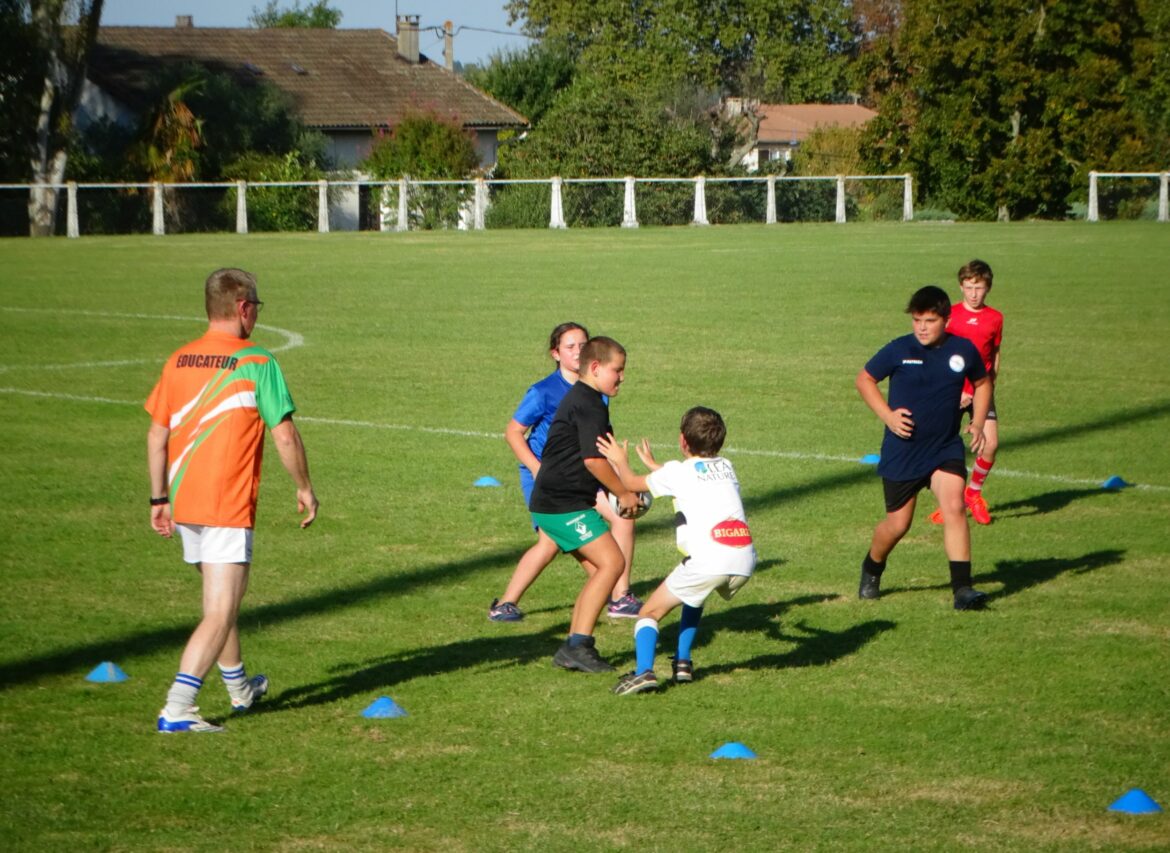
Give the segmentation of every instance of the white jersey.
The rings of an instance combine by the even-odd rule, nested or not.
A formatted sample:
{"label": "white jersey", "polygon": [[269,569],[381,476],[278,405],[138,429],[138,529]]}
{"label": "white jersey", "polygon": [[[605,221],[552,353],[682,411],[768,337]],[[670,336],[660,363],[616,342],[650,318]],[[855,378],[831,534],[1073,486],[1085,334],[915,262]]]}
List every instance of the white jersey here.
{"label": "white jersey", "polygon": [[731,463],[722,457],[705,459],[692,457],[682,461],[670,461],[647,476],[647,483],[654,497],[670,496],[674,498],[675,509],[685,517],[685,527],[679,527],[678,547],[689,559],[687,566],[704,574],[751,576],[756,560],[756,554],[740,496],[738,481]]}

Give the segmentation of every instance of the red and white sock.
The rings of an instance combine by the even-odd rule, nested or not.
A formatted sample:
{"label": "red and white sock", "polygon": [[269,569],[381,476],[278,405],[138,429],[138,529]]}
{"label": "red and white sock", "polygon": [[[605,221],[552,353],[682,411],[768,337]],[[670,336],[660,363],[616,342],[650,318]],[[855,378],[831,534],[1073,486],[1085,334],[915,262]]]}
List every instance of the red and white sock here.
{"label": "red and white sock", "polygon": [[973,493],[981,492],[985,481],[994,463],[986,460],[981,457],[977,457],[972,470],[971,479],[966,491],[969,495]]}

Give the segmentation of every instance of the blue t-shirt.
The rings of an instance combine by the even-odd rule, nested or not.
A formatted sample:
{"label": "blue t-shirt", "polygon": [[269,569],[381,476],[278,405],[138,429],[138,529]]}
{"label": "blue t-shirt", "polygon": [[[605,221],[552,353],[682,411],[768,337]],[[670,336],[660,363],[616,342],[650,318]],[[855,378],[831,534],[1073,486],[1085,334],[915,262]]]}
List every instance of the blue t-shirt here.
{"label": "blue t-shirt", "polygon": [[965,459],[965,447],[959,434],[961,414],[959,407],[965,378],[974,382],[988,375],[975,346],[969,340],[949,334],[935,347],[925,347],[911,334],[892,340],[866,363],[865,371],[878,382],[889,377],[887,401],[891,409],[905,408],[910,411],[914,422],[913,434],[907,439],[900,438],[885,428],[877,472],[884,478],[895,481],[910,481],[929,475],[945,461]]}
{"label": "blue t-shirt", "polygon": [[559,369],[548,376],[529,387],[513,416],[515,421],[530,428],[526,443],[535,456],[540,460],[547,438],[548,430],[558,406],[572,385],[562,377]]}

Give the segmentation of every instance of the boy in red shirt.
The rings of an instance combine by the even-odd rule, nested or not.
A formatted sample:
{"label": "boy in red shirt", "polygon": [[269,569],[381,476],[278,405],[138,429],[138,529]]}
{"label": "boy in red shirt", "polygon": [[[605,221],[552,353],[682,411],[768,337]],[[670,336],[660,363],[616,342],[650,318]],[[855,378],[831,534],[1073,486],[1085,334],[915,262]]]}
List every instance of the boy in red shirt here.
{"label": "boy in red shirt", "polygon": [[[983,525],[991,524],[991,516],[982,492],[984,483],[994,463],[998,442],[998,425],[994,389],[999,374],[1003,324],[1003,314],[985,303],[993,282],[992,268],[985,262],[977,259],[969,262],[959,269],[957,277],[962,291],[962,301],[953,307],[947,326],[947,332],[968,339],[976,346],[992,383],[993,396],[983,431],[986,441],[973,466],[970,482],[965,489],[964,498],[967,507],[976,522]],[[964,388],[960,406],[970,414],[973,391],[969,383]],[[929,518],[934,524],[943,524],[941,510],[936,510]]]}

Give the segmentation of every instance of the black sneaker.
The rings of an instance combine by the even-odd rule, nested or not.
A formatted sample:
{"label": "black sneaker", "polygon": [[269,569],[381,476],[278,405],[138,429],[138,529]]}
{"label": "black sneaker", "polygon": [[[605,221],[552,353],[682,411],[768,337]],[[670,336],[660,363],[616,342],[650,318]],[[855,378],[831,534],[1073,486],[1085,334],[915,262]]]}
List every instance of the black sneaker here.
{"label": "black sneaker", "polygon": [[694,681],[694,675],[693,664],[691,660],[680,660],[672,657],[672,676],[674,681],[679,684],[688,683]]}
{"label": "black sneaker", "polygon": [[987,594],[976,590],[970,587],[960,587],[954,594],[954,609],[960,611],[984,609],[988,599]]}
{"label": "black sneaker", "polygon": [[589,673],[609,672],[614,671],[614,667],[601,658],[596,650],[594,638],[590,637],[579,646],[570,646],[568,640],[558,649],[553,658],[554,665],[562,668]]}
{"label": "black sneaker", "polygon": [[879,598],[881,576],[872,574],[866,571],[863,566],[861,576],[858,593],[859,599],[868,600],[874,600]]}
{"label": "black sneaker", "polygon": [[639,675],[632,671],[621,676],[617,684],[611,691],[617,695],[627,695],[656,690],[659,685],[655,674],[651,669]]}

